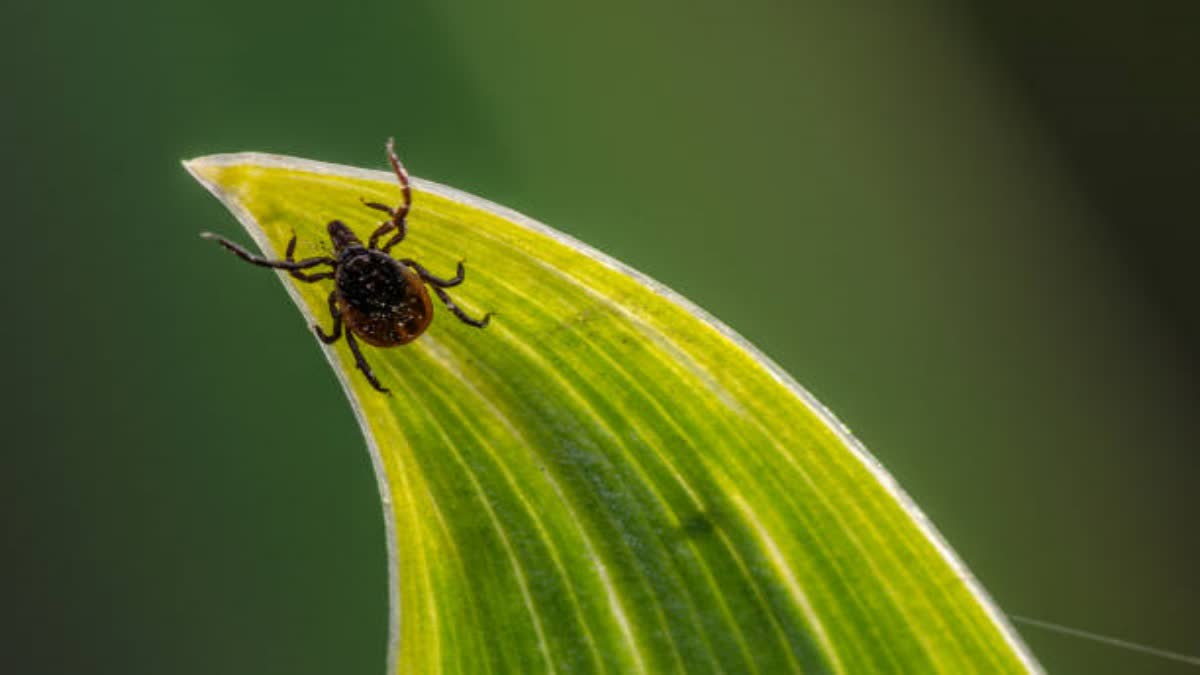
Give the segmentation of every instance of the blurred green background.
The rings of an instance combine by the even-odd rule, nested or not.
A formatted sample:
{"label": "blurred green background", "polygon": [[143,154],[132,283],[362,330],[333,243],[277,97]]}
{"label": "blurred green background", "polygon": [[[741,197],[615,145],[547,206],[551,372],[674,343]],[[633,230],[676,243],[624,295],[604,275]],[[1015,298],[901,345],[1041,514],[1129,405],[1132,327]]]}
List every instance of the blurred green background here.
{"label": "blurred green background", "polygon": [[[1093,4],[987,0],[839,5],[805,2],[391,2],[9,2],[4,5],[2,136],[5,216],[4,365],[0,669],[14,673],[381,673],[385,661],[385,546],[375,484],[359,430],[315,342],[272,275],[238,265],[195,234],[207,228],[249,241],[230,215],[179,167],[182,157],[257,149],[383,169],[382,140],[394,134],[411,171],[512,207],[580,238],[679,290],[757,344],[835,411],[899,479],[1007,611],[1200,654],[1198,399],[1194,184],[1200,147],[1195,6],[1152,4],[1110,12]],[[1025,628],[1020,630],[1052,673],[1184,673],[1187,667]]]}

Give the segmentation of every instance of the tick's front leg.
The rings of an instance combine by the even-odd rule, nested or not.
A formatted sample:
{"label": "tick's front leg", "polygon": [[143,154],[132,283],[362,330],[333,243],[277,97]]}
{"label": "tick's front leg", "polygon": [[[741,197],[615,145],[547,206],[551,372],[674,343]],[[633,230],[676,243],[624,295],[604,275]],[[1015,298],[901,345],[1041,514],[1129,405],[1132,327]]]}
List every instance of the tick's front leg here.
{"label": "tick's front leg", "polygon": [[[335,277],[335,273],[331,271],[322,273],[310,274],[293,269],[289,270],[289,274],[296,279],[307,282],[313,282],[326,279],[331,279]],[[295,263],[294,254],[297,238],[294,231],[286,249],[285,257],[287,262]]]}
{"label": "tick's front leg", "polygon": [[[384,222],[372,233],[368,244],[369,248],[381,250],[387,252],[392,247],[402,241],[406,235],[406,217],[411,207],[412,193],[408,173],[394,151],[394,139],[389,138],[386,144],[386,150],[389,162],[401,186],[403,202],[394,209],[377,202],[370,202],[363,200],[367,207],[387,213],[391,216],[390,220]],[[395,229],[396,233],[382,247],[378,247],[378,241],[383,235]]]}
{"label": "tick's front leg", "polygon": [[[202,232],[201,237],[207,239],[214,240],[240,258],[252,264],[263,267],[287,270],[299,270],[311,268],[323,264],[333,265],[337,262],[333,258],[323,257],[315,257],[298,261],[288,260],[271,260],[254,255],[239,245],[223,237],[207,232]],[[294,244],[294,236],[293,243],[289,246],[290,250]]]}

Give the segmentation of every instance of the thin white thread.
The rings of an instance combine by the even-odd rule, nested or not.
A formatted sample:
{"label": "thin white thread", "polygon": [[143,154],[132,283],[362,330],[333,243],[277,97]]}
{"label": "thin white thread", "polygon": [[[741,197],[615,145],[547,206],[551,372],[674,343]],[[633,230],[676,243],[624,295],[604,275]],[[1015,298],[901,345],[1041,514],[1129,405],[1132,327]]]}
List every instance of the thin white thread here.
{"label": "thin white thread", "polygon": [[1175,652],[1067,626],[1013,614],[1008,614],[1009,618],[1016,622],[1067,635],[1112,646],[1159,657],[1165,659],[1196,666],[1200,666],[1200,657]]}

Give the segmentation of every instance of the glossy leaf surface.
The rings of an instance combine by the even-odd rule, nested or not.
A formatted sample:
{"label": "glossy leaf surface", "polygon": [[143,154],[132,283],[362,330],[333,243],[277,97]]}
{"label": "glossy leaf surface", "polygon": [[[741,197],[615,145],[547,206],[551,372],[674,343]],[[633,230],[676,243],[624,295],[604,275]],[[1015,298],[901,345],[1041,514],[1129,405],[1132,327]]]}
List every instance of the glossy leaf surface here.
{"label": "glossy leaf surface", "polygon": [[[436,318],[426,335],[406,347],[364,350],[376,373],[395,395],[380,395],[358,374],[344,340],[325,350],[359,418],[377,471],[389,541],[392,618],[389,673],[1008,673],[1040,670],[1013,632],[930,525],[882,469],[836,420],[776,366],[721,324],[670,291],[578,242],[508,210],[436,184],[417,180],[408,239],[393,252],[450,277],[458,259],[467,260],[467,281],[450,292],[471,314],[498,313],[484,331],[459,323],[435,300]],[[359,198],[396,204],[400,193],[393,175],[266,154],[209,156],[186,163],[189,170],[232,210],[267,256],[280,257],[293,230],[299,236],[298,258],[330,253],[325,223],[340,218],[365,239],[383,215],[362,206]],[[280,275],[308,324],[331,325],[326,302],[332,282],[305,283]],[[214,266],[244,265],[214,246]]]}

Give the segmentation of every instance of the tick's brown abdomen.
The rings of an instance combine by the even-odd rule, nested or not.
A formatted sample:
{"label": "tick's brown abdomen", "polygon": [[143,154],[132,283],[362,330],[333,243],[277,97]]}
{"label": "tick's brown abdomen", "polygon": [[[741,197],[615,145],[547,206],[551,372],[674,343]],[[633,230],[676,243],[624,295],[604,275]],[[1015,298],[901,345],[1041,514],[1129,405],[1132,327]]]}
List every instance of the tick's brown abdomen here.
{"label": "tick's brown abdomen", "polygon": [[420,336],[432,321],[433,309],[428,292],[422,279],[411,269],[387,255],[367,249],[347,251],[342,255],[336,278],[339,311],[348,328],[367,343],[377,347],[387,347],[408,343]]}

